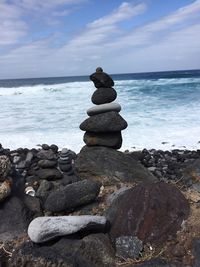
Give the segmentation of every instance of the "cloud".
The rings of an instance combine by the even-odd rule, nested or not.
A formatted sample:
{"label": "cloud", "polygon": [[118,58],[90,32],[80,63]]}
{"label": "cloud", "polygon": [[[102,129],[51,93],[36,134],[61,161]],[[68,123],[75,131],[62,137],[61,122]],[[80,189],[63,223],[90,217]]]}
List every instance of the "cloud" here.
{"label": "cloud", "polygon": [[45,9],[45,10],[51,8],[52,8],[63,5],[71,5],[71,4],[75,5],[81,2],[86,1],[84,0],[49,0],[14,0],[14,3],[17,5],[26,9],[38,10]]}
{"label": "cloud", "polygon": [[4,2],[3,1],[0,5],[0,45],[9,45],[17,42],[21,37],[25,35],[27,30],[27,26],[25,22],[21,20],[20,16],[21,18],[22,13],[20,9],[14,5],[8,4]]}
{"label": "cloud", "polygon": [[136,5],[131,4],[127,2],[123,2],[121,5],[110,14],[94,21],[93,22],[88,24],[88,28],[94,28],[103,27],[111,25],[113,25],[122,21],[129,19],[142,13],[146,10],[146,6],[144,3]]}
{"label": "cloud", "polygon": [[121,22],[129,19],[141,14],[142,13],[146,10],[146,5],[144,4],[140,4],[136,5],[125,2],[123,2],[119,7],[109,14],[108,15],[98,19],[86,25],[86,28],[84,32],[70,41],[70,47],[82,47],[88,45],[90,46],[98,44],[99,45],[103,42],[108,38],[109,40],[113,34],[114,33],[119,33],[119,31],[117,27],[116,28],[117,24]]}

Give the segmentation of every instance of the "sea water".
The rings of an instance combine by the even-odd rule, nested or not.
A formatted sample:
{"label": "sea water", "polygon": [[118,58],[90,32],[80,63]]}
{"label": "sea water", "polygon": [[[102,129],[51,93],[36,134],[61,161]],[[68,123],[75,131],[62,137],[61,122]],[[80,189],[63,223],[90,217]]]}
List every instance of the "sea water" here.
{"label": "sea water", "polygon": [[[117,92],[117,97],[116,101],[122,106],[121,115],[128,123],[128,128],[122,132],[123,140],[122,151],[126,150],[149,149],[153,148],[167,150],[178,148],[179,149],[200,149],[200,71],[194,71],[157,72],[152,73],[111,75],[115,82],[114,88]],[[50,144],[56,144],[61,148],[66,147],[78,152],[84,145],[83,138],[84,132],[79,129],[79,124],[88,117],[86,111],[88,108],[92,107],[91,97],[95,89],[88,76],[79,76],[75,77],[47,78],[34,79],[0,80],[0,142],[4,148],[8,148],[15,149],[21,147],[31,148],[43,143]]]}

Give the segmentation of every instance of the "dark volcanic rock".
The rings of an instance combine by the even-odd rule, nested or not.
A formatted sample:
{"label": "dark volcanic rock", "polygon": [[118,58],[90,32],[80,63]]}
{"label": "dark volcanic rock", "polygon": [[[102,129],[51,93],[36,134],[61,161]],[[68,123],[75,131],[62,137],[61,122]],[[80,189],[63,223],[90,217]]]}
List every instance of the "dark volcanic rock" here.
{"label": "dark volcanic rock", "polygon": [[118,132],[127,128],[127,122],[117,113],[119,112],[111,111],[109,112],[104,113],[96,115],[95,115],[86,119],[86,120],[81,123],[80,128],[81,130],[91,132]]}
{"label": "dark volcanic rock", "polygon": [[199,267],[200,265],[200,238],[195,238],[193,241],[193,254],[194,258],[193,267]]}
{"label": "dark volcanic rock", "polygon": [[162,259],[156,258],[158,259],[153,259],[145,261],[142,263],[138,264],[134,264],[126,265],[126,267],[185,267],[183,266],[188,267],[189,267],[191,266],[186,266],[179,262],[169,262],[163,259]]}
{"label": "dark volcanic rock", "polygon": [[57,165],[57,161],[55,160],[41,160],[38,162],[38,166],[42,168],[52,168],[56,166]]}
{"label": "dark volcanic rock", "polygon": [[74,259],[77,251],[78,251],[81,244],[81,240],[62,238],[57,242],[52,244],[38,245],[34,244],[29,241],[24,243],[14,252],[10,261],[9,266],[14,267],[56,267],[74,267]]}
{"label": "dark volcanic rock", "polygon": [[116,89],[110,88],[101,88],[97,89],[93,94],[91,99],[93,103],[97,105],[102,104],[109,103],[115,100],[117,96],[117,94],[115,90]]}
{"label": "dark volcanic rock", "polygon": [[90,80],[92,80],[96,88],[105,87],[110,87],[114,86],[114,81],[112,79],[107,73],[103,72],[96,72],[91,75],[90,76]]}
{"label": "dark volcanic rock", "polygon": [[189,203],[177,188],[169,184],[162,182],[152,184],[141,183],[134,188],[128,190],[112,203],[107,214],[107,218],[111,224],[111,229],[110,234],[113,240],[121,236],[136,236],[141,240],[145,242],[149,242],[154,245],[161,244],[167,240],[169,236],[175,235],[180,228],[182,223],[189,215]]}
{"label": "dark volcanic rock", "polygon": [[52,180],[58,180],[62,178],[63,176],[61,172],[57,169],[41,169],[39,171],[38,169],[35,173],[36,175],[39,179]]}
{"label": "dark volcanic rock", "polygon": [[115,253],[113,248],[111,245],[109,238],[106,234],[95,234],[84,237],[83,239],[80,247],[76,254],[75,266],[78,267],[115,267]]}
{"label": "dark volcanic rock", "polygon": [[89,147],[85,146],[81,151],[78,156],[74,164],[75,172],[77,176],[83,179],[87,178],[101,181],[105,184],[112,184],[118,182],[150,181],[152,182],[157,180],[151,173],[138,162],[128,155],[110,148],[104,147]]}
{"label": "dark volcanic rock", "polygon": [[91,202],[98,196],[100,190],[101,184],[100,182],[96,182],[88,180],[85,180],[78,182],[68,185],[65,187],[59,190],[57,190],[51,193],[50,194],[47,198],[45,204],[45,208],[47,211],[58,212],[64,211],[68,211],[72,210],[77,207]]}
{"label": "dark volcanic rock", "polygon": [[33,214],[18,197],[12,197],[6,200],[6,202],[1,204],[0,207],[0,239],[2,242],[8,240],[13,240],[17,237],[19,237],[25,234],[27,230],[29,224],[33,217]]}
{"label": "dark volcanic rock", "polygon": [[186,183],[191,182],[189,183],[196,182],[200,183],[200,158],[195,160],[192,163],[188,164],[188,166],[184,169],[183,174],[183,179]]}
{"label": "dark volcanic rock", "polygon": [[121,132],[114,132],[102,133],[98,133],[86,132],[84,135],[84,142],[85,142],[87,146],[103,146],[110,147],[115,149],[119,149],[121,147],[122,143],[122,139]]}
{"label": "dark volcanic rock", "polygon": [[140,241],[137,237],[131,236],[119,236],[121,237],[116,238],[116,243],[115,241],[116,247],[116,253],[118,257],[125,258],[139,258],[140,254],[140,253],[143,249],[143,245],[141,239]]}
{"label": "dark volcanic rock", "polygon": [[51,160],[56,159],[56,155],[54,151],[52,149],[46,150],[43,149],[41,150],[37,153],[37,157],[40,159],[44,159]]}

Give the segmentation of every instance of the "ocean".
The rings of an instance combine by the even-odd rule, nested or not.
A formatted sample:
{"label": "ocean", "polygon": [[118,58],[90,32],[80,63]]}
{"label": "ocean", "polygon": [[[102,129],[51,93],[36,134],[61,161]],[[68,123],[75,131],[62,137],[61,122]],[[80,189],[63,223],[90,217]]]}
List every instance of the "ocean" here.
{"label": "ocean", "polygon": [[[120,103],[122,109],[120,114],[128,123],[128,128],[122,132],[123,140],[121,151],[129,150],[130,151],[144,149],[142,148],[167,150],[176,149],[200,149],[200,70],[191,70],[189,71],[179,71],[159,72],[132,74],[115,74],[111,76],[115,82],[114,88],[117,92],[117,97],[116,102]],[[95,89],[88,76],[84,76],[51,78],[0,80],[0,142],[4,148],[15,149],[21,147],[33,148],[41,144],[57,144],[61,150],[64,146],[78,153],[84,145],[83,138],[84,132],[79,129],[80,123],[88,117],[86,111],[88,108],[92,107],[91,97]]]}

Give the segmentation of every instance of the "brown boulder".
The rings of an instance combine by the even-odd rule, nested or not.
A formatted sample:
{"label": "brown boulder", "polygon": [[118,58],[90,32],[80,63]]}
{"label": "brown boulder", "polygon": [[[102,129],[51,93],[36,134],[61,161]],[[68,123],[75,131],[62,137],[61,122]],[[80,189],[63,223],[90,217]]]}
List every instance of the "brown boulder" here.
{"label": "brown boulder", "polygon": [[148,184],[142,183],[126,191],[113,202],[108,210],[107,217],[111,224],[111,229],[110,234],[113,240],[121,236],[136,236],[145,243],[149,242],[154,245],[161,244],[167,240],[169,236],[175,235],[176,233],[181,227],[182,222],[189,216],[189,203],[177,188],[169,184],[163,182],[159,182],[154,184]]}

